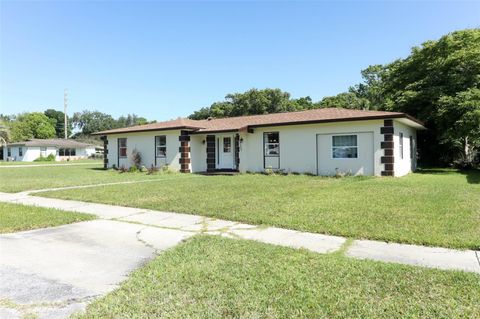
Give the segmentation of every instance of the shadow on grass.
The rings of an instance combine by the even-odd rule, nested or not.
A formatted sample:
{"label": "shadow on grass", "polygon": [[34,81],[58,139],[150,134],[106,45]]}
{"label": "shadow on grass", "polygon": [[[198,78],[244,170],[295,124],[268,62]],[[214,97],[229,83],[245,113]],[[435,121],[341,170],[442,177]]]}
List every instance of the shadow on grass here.
{"label": "shadow on grass", "polygon": [[480,170],[478,169],[464,169],[444,168],[419,168],[415,173],[424,174],[449,175],[459,173],[465,175],[468,183],[473,184],[479,184],[480,182]]}
{"label": "shadow on grass", "polygon": [[475,184],[480,184],[480,170],[476,169],[470,169],[466,170],[460,170],[460,173],[466,175],[466,176],[468,183]]}

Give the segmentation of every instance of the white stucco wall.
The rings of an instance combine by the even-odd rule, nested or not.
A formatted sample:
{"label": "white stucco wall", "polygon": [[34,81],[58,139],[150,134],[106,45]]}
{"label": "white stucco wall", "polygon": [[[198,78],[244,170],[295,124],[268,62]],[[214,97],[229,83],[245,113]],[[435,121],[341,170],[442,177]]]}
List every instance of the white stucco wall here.
{"label": "white stucco wall", "polygon": [[[289,172],[306,173],[325,175],[334,175],[337,169],[341,172],[350,172],[356,175],[373,175],[380,176],[385,167],[381,162],[381,158],[384,154],[381,144],[385,137],[380,133],[380,128],[384,125],[383,120],[372,120],[368,121],[359,121],[271,127],[254,129],[254,133],[240,132],[240,172],[261,172],[271,165],[275,169],[275,163],[267,161],[264,167],[264,148],[263,133],[268,132],[279,132],[280,146],[280,154],[279,169]],[[174,170],[180,170],[179,158],[180,152],[179,129],[168,131],[142,132],[108,135],[108,166],[131,167],[131,152],[136,148],[142,156],[142,165],[149,167],[155,164],[154,136],[167,135],[167,159],[157,159],[157,167],[167,164]],[[416,130],[394,119],[395,171],[395,176],[403,176],[415,168],[416,160],[410,160],[410,135],[416,142]],[[338,159],[332,157],[332,135],[351,135],[357,135],[358,143],[358,159]],[[192,134],[190,138],[190,146],[191,172],[197,172],[207,171],[206,161],[206,134]],[[118,138],[127,138],[127,158],[117,159],[117,144]],[[400,158],[399,137],[401,131],[404,135],[404,159]],[[275,157],[269,161],[276,161]]]}
{"label": "white stucco wall", "polygon": [[[395,176],[403,176],[407,174],[416,169],[416,144],[417,146],[416,130],[398,121],[394,121],[394,153],[395,157],[394,162],[394,168]],[[400,136],[403,132],[403,159],[401,155],[400,140]],[[410,137],[412,137],[414,149],[412,156],[411,157],[410,144]]]}
{"label": "white stucco wall", "polygon": [[[179,150],[180,144],[179,138],[180,132],[179,130],[171,130],[169,131],[143,132],[126,133],[120,134],[108,135],[108,152],[107,156],[108,160],[108,166],[111,167],[114,165],[117,167],[129,167],[132,165],[131,158],[132,151],[135,149],[140,152],[142,159],[142,165],[149,167],[155,164],[155,136],[165,135],[167,144],[166,158],[157,158],[157,167],[161,167],[167,163],[172,170],[180,170],[179,160],[180,156]],[[119,138],[127,138],[127,158],[117,158],[118,147],[117,143]]]}
{"label": "white stucco wall", "polygon": [[[202,172],[207,170],[206,157],[206,134],[195,134],[190,136],[190,140],[191,154],[190,152],[191,164],[191,168],[192,172]],[[202,142],[205,141],[205,144]]]}
{"label": "white stucco wall", "polygon": [[[254,171],[259,172],[264,170],[263,155],[263,132],[279,132],[280,146],[280,169],[290,172],[306,173],[317,174],[317,135],[321,134],[326,135],[332,134],[361,133],[370,133],[373,139],[373,174],[380,176],[384,164],[380,164],[380,159],[383,154],[383,150],[379,147],[384,136],[380,134],[380,129],[383,125],[383,120],[374,120],[370,121],[358,121],[316,124],[284,126],[261,128],[254,129],[254,133],[242,133],[244,141],[241,145],[240,156],[240,171]],[[349,169],[348,161],[353,164],[354,160],[338,159],[330,158],[322,163],[330,169],[332,175],[336,172],[334,168],[341,166],[345,170]],[[329,145],[326,150],[319,150],[331,155],[331,147]],[[362,166],[372,166],[370,162]],[[360,157],[355,165],[362,160]],[[371,157],[365,160],[371,161]]]}
{"label": "white stucco wall", "polygon": [[[21,161],[28,162],[34,161],[36,159],[40,157],[41,153],[41,147],[23,147],[24,155]],[[46,157],[52,154],[56,155],[56,148],[54,147],[47,147],[45,152],[44,157]],[[17,148],[17,153],[15,154],[18,154],[18,147],[15,148]],[[15,160],[20,161],[18,158]]]}

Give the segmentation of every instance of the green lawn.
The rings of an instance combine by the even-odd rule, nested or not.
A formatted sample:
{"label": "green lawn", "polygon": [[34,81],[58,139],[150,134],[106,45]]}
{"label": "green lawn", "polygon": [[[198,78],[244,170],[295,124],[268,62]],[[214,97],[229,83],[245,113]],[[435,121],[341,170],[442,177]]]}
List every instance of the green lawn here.
{"label": "green lawn", "polygon": [[452,170],[427,170],[400,178],[352,177],[338,179],[307,176],[271,176],[259,175],[215,176],[192,178],[181,178],[149,183],[100,187],[93,189],[81,189],[42,193],[41,196],[80,200],[160,210],[190,213],[256,224],[263,224],[314,232],[380,240],[447,247],[480,249],[480,171],[459,172]]}
{"label": "green lawn", "polygon": [[471,318],[478,317],[480,313],[480,276],[474,274],[350,259],[336,254],[324,255],[248,241],[203,236],[196,237],[162,254],[143,268],[138,270],[117,290],[88,306],[86,313],[79,318]]}
{"label": "green lawn", "polygon": [[8,233],[39,228],[55,226],[94,219],[93,215],[70,212],[63,211],[55,209],[37,207],[8,203],[0,203],[0,233]]}
{"label": "green lawn", "polygon": [[38,165],[59,164],[66,164],[89,163],[99,165],[103,165],[103,160],[85,159],[78,159],[80,160],[62,161],[53,161],[31,162],[26,162],[18,161],[8,162],[1,160],[0,161],[0,166],[24,165]]}
{"label": "green lawn", "polygon": [[[145,173],[120,173],[111,169],[106,171],[97,164],[90,165],[68,166],[19,167],[15,168],[0,168],[0,192],[17,192],[31,190],[69,186],[85,185],[116,182],[146,180],[164,178],[171,175],[164,174],[148,175]],[[182,175],[177,178],[187,177],[190,175]],[[174,176],[179,174],[171,174]]]}

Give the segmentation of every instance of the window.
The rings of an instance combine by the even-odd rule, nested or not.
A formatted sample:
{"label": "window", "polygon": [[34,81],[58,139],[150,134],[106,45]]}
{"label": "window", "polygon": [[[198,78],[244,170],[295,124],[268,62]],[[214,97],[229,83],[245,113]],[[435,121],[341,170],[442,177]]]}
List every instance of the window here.
{"label": "window", "polygon": [[399,136],[399,140],[400,154],[400,158],[403,159],[404,157],[404,146],[403,137],[403,133],[400,133]]}
{"label": "window", "polygon": [[268,157],[279,157],[279,133],[277,132],[270,132],[268,133],[264,133],[264,155]]}
{"label": "window", "polygon": [[11,147],[7,148],[7,156],[10,157],[11,157],[11,148],[9,148]]}
{"label": "window", "polygon": [[45,157],[46,157],[47,149],[46,147],[41,147],[40,150],[40,156]]}
{"label": "window", "polygon": [[230,153],[231,151],[231,137],[224,137],[223,140],[223,152],[226,153]]}
{"label": "window", "polygon": [[409,137],[410,141],[410,158],[413,159],[414,157],[414,143],[413,136],[411,136]]}
{"label": "window", "polygon": [[75,156],[76,154],[76,149],[70,149],[60,148],[58,152],[58,155],[61,156]]}
{"label": "window", "polygon": [[118,151],[119,157],[127,157],[127,139],[125,138],[119,138],[118,141]]}
{"label": "window", "polygon": [[357,135],[341,135],[339,136],[332,136],[332,157],[337,159],[344,158],[358,158]]}
{"label": "window", "polygon": [[23,148],[21,147],[19,147],[19,156],[23,156]]}
{"label": "window", "polygon": [[164,135],[160,136],[155,136],[155,147],[156,157],[158,157],[162,158],[166,157],[166,136]]}

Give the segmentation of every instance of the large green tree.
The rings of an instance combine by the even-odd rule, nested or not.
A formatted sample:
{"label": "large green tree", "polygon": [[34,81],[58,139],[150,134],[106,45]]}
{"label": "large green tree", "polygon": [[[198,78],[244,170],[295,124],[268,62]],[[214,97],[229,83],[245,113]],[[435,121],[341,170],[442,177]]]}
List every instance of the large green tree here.
{"label": "large green tree", "polygon": [[[476,118],[480,108],[480,101],[477,89],[480,89],[480,29],[469,29],[450,33],[435,41],[428,41],[417,47],[413,48],[409,56],[385,65],[372,65],[361,72],[364,82],[349,88],[349,92],[326,98],[320,102],[320,106],[334,106],[375,109],[404,112],[416,117],[425,123],[428,130],[419,133],[419,149],[421,161],[432,164],[448,164],[455,162],[471,165],[480,148],[479,141],[480,127]],[[366,100],[365,104],[358,102]]]}
{"label": "large green tree", "polygon": [[292,99],[289,93],[278,89],[268,89],[259,90],[254,88],[242,93],[234,93],[226,95],[225,100],[213,103],[210,107],[202,108],[188,117],[194,119],[205,119],[209,117],[213,117],[217,118],[249,115],[264,114],[295,111],[304,109],[313,108],[314,106],[310,97],[305,97],[297,99]]}
{"label": "large green tree", "polygon": [[41,139],[54,138],[56,135],[55,129],[55,125],[56,121],[47,117],[45,114],[38,112],[34,112],[30,113],[24,113],[17,116],[15,120],[11,121],[8,125],[10,129],[11,141],[22,141],[27,139],[36,138]]}
{"label": "large green tree", "polygon": [[[55,120],[55,126],[56,136],[59,138],[64,138],[65,136],[64,131],[65,133],[65,127],[64,129],[65,123],[64,112],[58,111],[54,109],[48,109],[43,113],[49,118]],[[67,122],[67,136],[70,136],[72,129],[72,125],[67,117],[68,121]]]}
{"label": "large green tree", "polygon": [[[432,163],[439,162],[448,163],[458,160],[472,159],[472,154],[478,151],[478,135],[480,131],[480,127],[477,122],[464,118],[476,115],[480,109],[480,100],[476,90],[480,88],[480,29],[473,29],[454,32],[444,36],[436,41],[427,41],[419,47],[415,47],[407,58],[399,60],[385,66],[381,72],[382,84],[382,93],[384,100],[383,109],[405,112],[414,116],[425,122],[428,129],[421,137],[420,149],[422,157]],[[468,149],[470,154],[466,154],[457,147],[465,143],[463,150]]]}
{"label": "large green tree", "polygon": [[77,129],[84,135],[89,135],[96,132],[106,130],[112,129],[118,127],[117,122],[111,115],[107,114],[97,111],[93,111],[83,110],[85,111],[73,113],[72,122],[73,126]]}

